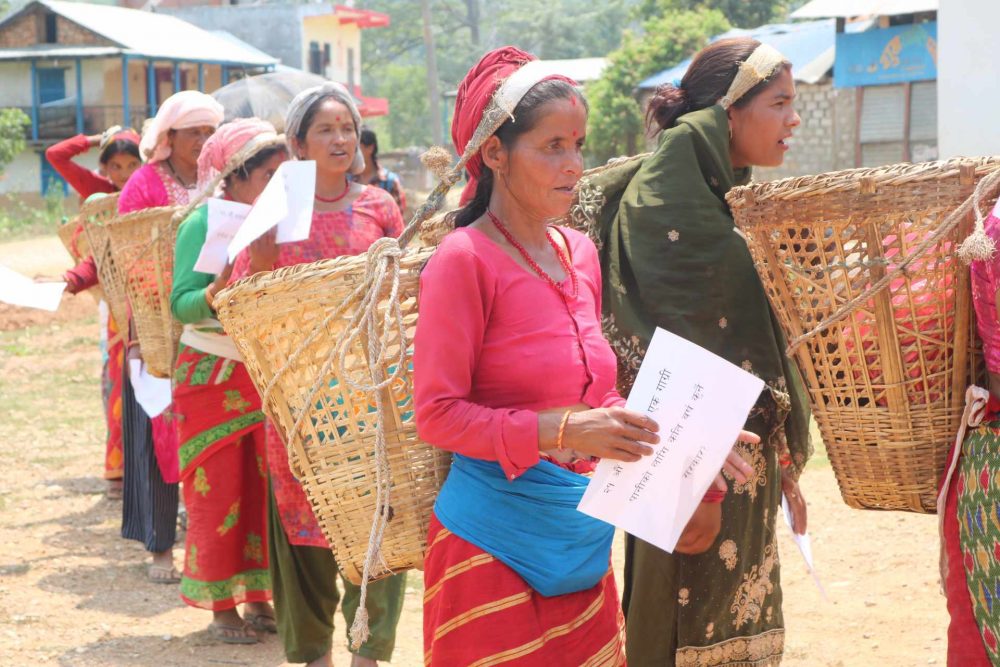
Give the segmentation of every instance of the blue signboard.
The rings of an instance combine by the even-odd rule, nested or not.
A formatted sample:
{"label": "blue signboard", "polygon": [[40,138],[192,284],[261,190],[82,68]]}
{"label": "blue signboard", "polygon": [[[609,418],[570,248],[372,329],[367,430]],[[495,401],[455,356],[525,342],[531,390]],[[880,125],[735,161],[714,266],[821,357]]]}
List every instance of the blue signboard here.
{"label": "blue signboard", "polygon": [[839,87],[852,87],[877,85],[937,79],[937,22],[927,22],[856,33],[838,33],[836,37],[836,52],[834,70],[834,86]]}

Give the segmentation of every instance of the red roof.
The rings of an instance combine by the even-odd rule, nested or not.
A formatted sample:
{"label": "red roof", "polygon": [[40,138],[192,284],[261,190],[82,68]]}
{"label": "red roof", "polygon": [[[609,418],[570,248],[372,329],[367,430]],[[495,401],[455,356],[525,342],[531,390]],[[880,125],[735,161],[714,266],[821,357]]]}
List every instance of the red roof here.
{"label": "red roof", "polygon": [[371,10],[359,9],[342,5],[336,5],[334,8],[334,13],[339,19],[340,25],[356,23],[360,29],[386,27],[390,25],[390,19],[389,15]]}

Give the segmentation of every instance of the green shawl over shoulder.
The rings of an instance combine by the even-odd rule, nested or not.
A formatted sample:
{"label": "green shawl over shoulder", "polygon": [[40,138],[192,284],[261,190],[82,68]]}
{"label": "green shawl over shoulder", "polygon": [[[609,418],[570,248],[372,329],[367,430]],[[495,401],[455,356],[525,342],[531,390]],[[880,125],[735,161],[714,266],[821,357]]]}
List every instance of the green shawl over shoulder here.
{"label": "green shawl over shoulder", "polygon": [[788,452],[798,473],[809,455],[808,404],[797,369],[785,355],[785,339],[775,319],[743,238],[736,230],[725,197],[727,191],[750,180],[750,169],[734,170],[730,163],[728,118],[722,107],[715,106],[681,116],[676,126],[662,133],[656,151],[643,159],[636,158],[592,175],[581,186],[581,205],[590,198],[589,216],[601,253],[604,290],[605,331],[620,360],[620,388],[627,393],[655,327],[660,326],[703,347],[762,378],[769,387],[758,404],[772,433],[759,435],[779,446],[779,455]]}

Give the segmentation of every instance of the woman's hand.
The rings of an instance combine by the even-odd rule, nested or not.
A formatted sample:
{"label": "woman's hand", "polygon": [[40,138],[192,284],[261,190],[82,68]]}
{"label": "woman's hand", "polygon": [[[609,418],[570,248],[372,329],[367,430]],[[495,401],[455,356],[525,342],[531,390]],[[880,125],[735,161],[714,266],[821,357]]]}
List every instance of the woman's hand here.
{"label": "woman's hand", "polygon": [[274,265],[277,261],[279,254],[279,249],[276,241],[277,227],[270,230],[252,242],[249,247],[251,274],[255,273],[273,270]]}
{"label": "woman's hand", "polygon": [[798,483],[791,475],[787,469],[782,469],[781,474],[782,491],[787,499],[788,504],[792,517],[792,528],[795,533],[801,535],[805,534],[807,530],[807,505]]}
{"label": "woman's hand", "polygon": [[[566,421],[562,442],[563,449],[571,449],[583,457],[595,456],[601,458],[632,462],[653,453],[653,449],[646,444],[658,444],[660,439],[656,432],[659,428],[655,421],[640,413],[619,407],[592,409],[571,413]],[[550,411],[539,415],[539,438],[541,451],[558,449],[558,432],[565,410],[560,414]]]}
{"label": "woman's hand", "polygon": [[713,544],[721,529],[722,509],[722,503],[711,503],[701,502],[685,527],[675,547],[676,552],[690,555],[702,553],[708,550]]}
{"label": "woman's hand", "polygon": [[233,265],[231,261],[211,284],[206,288],[204,293],[207,304],[214,310],[214,303],[215,295],[227,285],[233,269]]}
{"label": "woman's hand", "polygon": [[[742,458],[734,448],[728,455],[723,465],[722,471],[729,474],[738,484],[745,484],[753,473],[753,467]],[[738,442],[749,444],[760,444],[760,437],[753,433],[742,429],[738,437]],[[714,479],[714,487],[720,491],[727,491],[728,487],[726,482],[721,473]]]}

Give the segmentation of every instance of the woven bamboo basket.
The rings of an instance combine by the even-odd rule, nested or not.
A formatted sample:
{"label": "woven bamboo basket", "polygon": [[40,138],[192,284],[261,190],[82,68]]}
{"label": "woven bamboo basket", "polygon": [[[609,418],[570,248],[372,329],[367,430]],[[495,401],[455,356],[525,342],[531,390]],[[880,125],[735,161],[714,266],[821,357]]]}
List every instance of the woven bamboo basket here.
{"label": "woven bamboo basket", "polygon": [[116,216],[119,193],[91,200],[81,205],[78,219],[82,224],[88,250],[94,257],[97,268],[99,281],[102,293],[116,324],[120,328],[127,320],[127,302],[123,282],[120,278],[111,254],[110,242],[106,230],[106,225]]}
{"label": "woven bamboo basket", "polygon": [[[254,383],[265,398],[264,407],[288,447],[291,469],[302,485],[344,576],[360,585],[376,504],[375,438],[378,421],[373,395],[352,389],[329,365],[332,344],[350,330],[357,305],[351,295],[365,278],[366,254],[321,261],[254,275],[227,288],[216,299],[219,319],[241,352]],[[421,568],[432,506],[450,465],[450,455],[418,440],[413,415],[411,373],[405,372],[383,392],[383,423],[390,475],[389,523],[381,547],[383,567],[371,573],[371,581],[412,568]],[[410,251],[400,262],[399,302],[406,334],[402,341],[397,333],[390,333],[381,363],[386,377],[393,375],[403,345],[406,370],[412,367],[412,336],[416,325],[419,271],[434,249]],[[353,376],[364,376],[367,352],[357,343],[346,347],[344,369]],[[378,310],[382,317],[390,299],[383,293]],[[310,388],[318,389],[310,400]]]}
{"label": "woven bamboo basket", "polygon": [[171,315],[170,303],[177,224],[174,219],[179,209],[173,207],[159,207],[132,212],[119,217],[105,226],[110,242],[112,256],[127,296],[144,360],[150,374],[162,378],[171,377],[177,344],[183,327]]}
{"label": "woven bamboo basket", "polygon": [[73,219],[68,221],[64,224],[60,225],[57,231],[57,235],[70,255],[74,262],[78,263],[85,258],[90,255],[89,243],[83,229],[82,210],[79,215]]}
{"label": "woven bamboo basket", "polygon": [[1000,168],[1000,157],[838,172],[734,188],[727,196],[738,228],[743,232],[762,281],[807,385],[812,407],[845,502],[855,508],[934,513],[938,482],[962,416],[965,387],[979,376],[968,268],[954,253],[973,228],[973,215],[958,215],[981,178]]}

